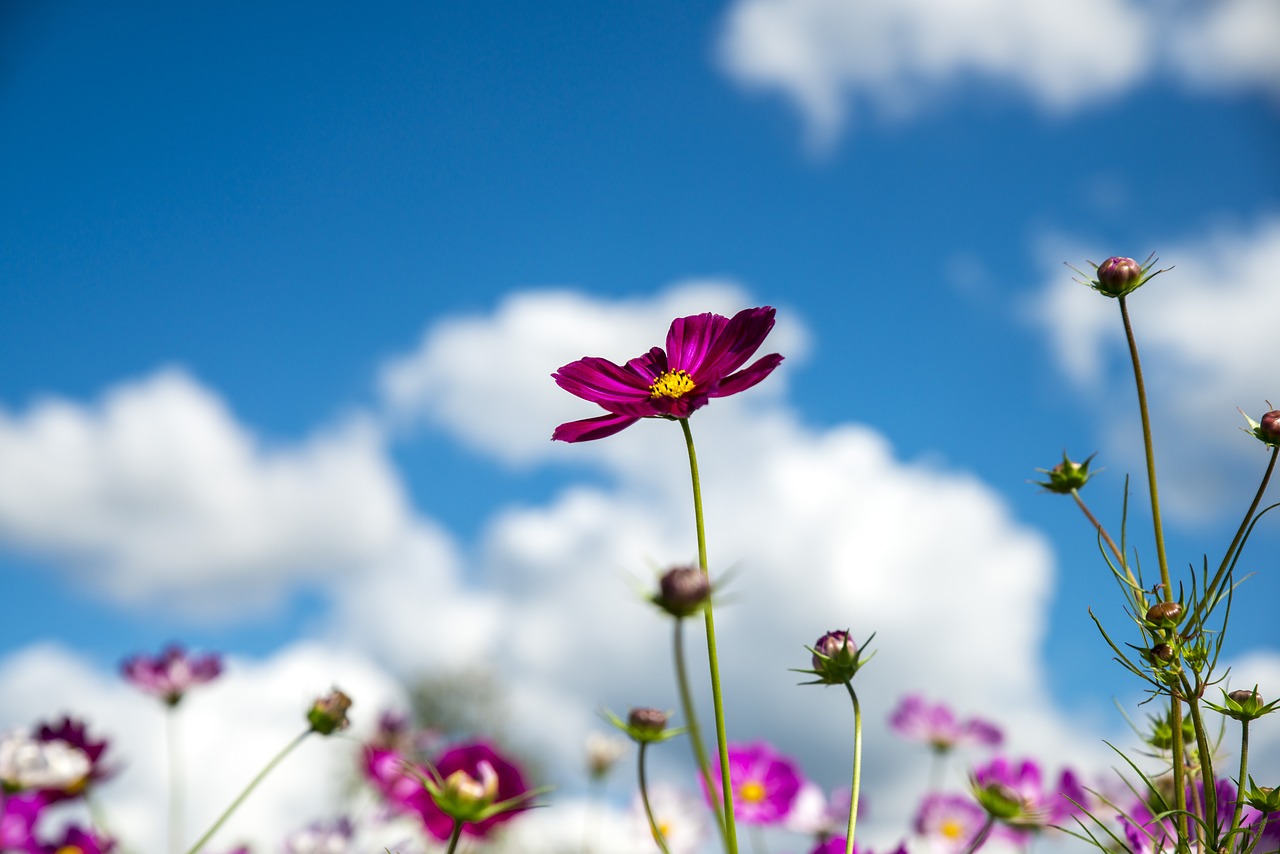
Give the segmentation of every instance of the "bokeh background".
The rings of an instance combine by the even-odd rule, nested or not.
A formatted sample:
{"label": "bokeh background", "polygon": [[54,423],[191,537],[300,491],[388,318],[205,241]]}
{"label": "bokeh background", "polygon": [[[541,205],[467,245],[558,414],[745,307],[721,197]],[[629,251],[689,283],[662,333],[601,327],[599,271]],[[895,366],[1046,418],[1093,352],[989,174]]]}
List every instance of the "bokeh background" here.
{"label": "bokeh background", "polygon": [[[509,737],[558,787],[521,850],[549,850],[581,833],[583,742],[602,705],[675,707],[667,623],[639,599],[661,568],[696,557],[683,444],[676,426],[654,420],[592,445],[551,444],[553,426],[597,411],[553,386],[551,371],[588,353],[621,361],[661,342],[672,316],[776,305],[779,321],[764,349],[787,357],[765,384],[695,415],[714,571],[733,573],[718,620],[732,738],[770,740],[827,789],[846,783],[850,722],[843,695],[794,685],[809,643],[832,627],[876,636],[877,659],[859,678],[868,720],[868,839],[884,845],[900,838],[926,772],[927,752],[886,735],[885,716],[905,692],[918,691],[1005,724],[1011,752],[1101,775],[1115,760],[1101,740],[1133,741],[1115,700],[1141,721],[1140,687],[1114,664],[1086,609],[1122,633],[1128,622],[1088,527],[1070,503],[1027,483],[1067,452],[1104,469],[1085,495],[1115,530],[1131,472],[1130,545],[1154,573],[1132,383],[1115,304],[1074,283],[1069,264],[1156,252],[1173,269],[1130,298],[1151,391],[1173,567],[1216,563],[1262,475],[1266,451],[1239,428],[1280,400],[1280,158],[1280,7],[1272,1],[740,0],[717,3],[96,3],[6,1],[0,17],[0,730],[71,711],[114,740],[123,771],[101,794],[116,827],[141,852],[163,845],[160,710],[116,678],[120,658],[174,641],[228,655],[229,675],[186,704],[193,835],[297,728],[307,702],[336,682],[355,697],[356,734],[367,733],[381,708],[407,709],[409,686],[489,679]],[[352,745],[314,744],[277,774],[219,840],[277,850],[282,833],[348,805]],[[1253,575],[1234,604],[1230,684],[1280,694],[1278,523],[1264,520],[1241,565]],[[1254,768],[1280,773],[1280,732],[1267,720],[1254,729]],[[684,749],[659,754],[657,775],[689,785]],[[620,816],[631,796],[628,770],[606,792]]]}

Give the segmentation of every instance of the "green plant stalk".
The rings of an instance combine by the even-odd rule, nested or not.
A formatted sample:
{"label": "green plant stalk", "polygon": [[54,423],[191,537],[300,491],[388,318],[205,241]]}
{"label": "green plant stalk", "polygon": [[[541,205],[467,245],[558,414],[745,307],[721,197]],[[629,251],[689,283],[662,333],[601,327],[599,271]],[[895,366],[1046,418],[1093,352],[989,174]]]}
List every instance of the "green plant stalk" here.
{"label": "green plant stalk", "polygon": [[1080,495],[1077,489],[1073,488],[1070,493],[1079,508],[1096,531],[1103,539],[1119,564],[1123,567],[1126,577],[1130,584],[1135,600],[1142,595],[1140,585],[1130,568],[1124,555],[1100,521],[1096,518]]}
{"label": "green plant stalk", "polygon": [[[1167,559],[1159,500],[1151,425],[1141,364],[1125,297],[1121,295],[1118,301],[1134,374],[1141,419],[1154,535],[1164,601],[1173,601],[1173,594]],[[1180,800],[1185,792],[1184,751],[1182,740],[1182,714],[1181,701],[1171,689],[1170,698],[1174,764],[1173,769],[1175,797]],[[1189,840],[1188,818],[1180,813],[1175,820],[1180,841],[1186,844]]]}
{"label": "green plant stalk", "polygon": [[994,826],[995,822],[995,817],[988,812],[985,822],[972,842],[963,854],[974,854],[983,844],[986,840]]}
{"label": "green plant stalk", "polygon": [[723,846],[725,839],[724,817],[720,807],[720,799],[712,777],[709,760],[706,751],[692,698],[684,657],[683,644],[683,618],[675,618],[673,639],[674,661],[681,704],[688,735],[698,767],[706,786],[708,794],[715,806],[713,813]]}
{"label": "green plant stalk", "polygon": [[315,730],[308,728],[292,740],[274,757],[267,764],[249,783],[214,823],[195,844],[189,848],[187,854],[198,854],[226,821],[270,772],[278,765],[309,735]]}
{"label": "green plant stalk", "polygon": [[461,835],[464,823],[460,819],[454,818],[454,826],[447,847],[446,854],[454,854],[457,848]]}
{"label": "green plant stalk", "polygon": [[183,833],[184,813],[181,753],[179,747],[178,708],[176,704],[166,706],[166,733],[169,780],[169,818],[168,822],[169,850],[174,854],[182,851],[181,842]]}
{"label": "green plant stalk", "polygon": [[1238,783],[1235,806],[1230,829],[1225,841],[1227,846],[1230,842],[1233,835],[1239,832],[1244,802],[1243,796],[1247,777],[1249,734],[1249,719],[1242,719],[1242,729]]}
{"label": "green plant stalk", "polygon": [[1216,591],[1232,564],[1238,549],[1242,547],[1242,541],[1267,489],[1270,478],[1275,468],[1280,447],[1273,448],[1269,462],[1254,498],[1243,519],[1213,579],[1206,588],[1203,596],[1194,609],[1188,625],[1194,625],[1201,616],[1200,611],[1216,596]]}
{"label": "green plant stalk", "polygon": [[1199,755],[1200,775],[1203,782],[1205,819],[1210,833],[1216,834],[1218,826],[1216,780],[1212,762],[1212,754],[1196,696],[1193,692],[1188,691],[1188,706],[1192,719],[1197,742],[1197,750]]}
{"label": "green plant stalk", "polygon": [[[733,808],[733,794],[731,782],[727,740],[715,637],[712,602],[708,601],[704,611],[710,675],[721,769],[726,851],[730,854],[738,854],[738,846]],[[704,574],[709,575],[705,534],[705,527],[696,454],[690,427],[687,419],[679,419],[686,441],[690,466],[699,558],[699,567]]]}
{"label": "green plant stalk", "polygon": [[639,789],[646,817],[654,840],[664,854],[670,854],[663,835],[653,815],[648,794],[645,766],[645,756],[648,743],[643,741],[639,743],[638,756],[638,779]]}
{"label": "green plant stalk", "polygon": [[859,701],[850,681],[845,684],[851,698],[854,712],[854,751],[849,816],[847,829],[845,854],[853,854],[856,823],[859,800],[861,772],[862,730],[862,721]]}

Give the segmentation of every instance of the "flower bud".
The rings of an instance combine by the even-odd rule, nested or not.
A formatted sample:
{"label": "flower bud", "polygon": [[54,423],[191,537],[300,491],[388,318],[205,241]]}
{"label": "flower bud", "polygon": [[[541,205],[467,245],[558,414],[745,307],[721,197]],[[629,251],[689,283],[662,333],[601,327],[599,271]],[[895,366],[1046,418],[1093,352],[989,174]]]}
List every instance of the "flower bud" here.
{"label": "flower bud", "polygon": [[682,618],[692,615],[704,607],[711,594],[710,578],[700,568],[693,566],[671,568],[661,576],[659,587],[659,593],[651,600],[668,613],[677,618]]}
{"label": "flower bud", "polygon": [[628,716],[628,725],[632,732],[649,735],[657,735],[664,730],[669,719],[669,713],[651,707],[637,707],[631,709]]}
{"label": "flower bud", "polygon": [[1176,627],[1183,613],[1183,607],[1180,603],[1173,601],[1161,601],[1151,606],[1146,613],[1146,622],[1159,628],[1169,629]]}
{"label": "flower bud", "polygon": [[1047,491],[1062,494],[1069,494],[1083,487],[1092,476],[1089,470],[1089,466],[1094,454],[1080,463],[1070,460],[1064,451],[1062,461],[1049,469],[1037,469],[1037,471],[1048,476],[1046,481],[1035,482]]}
{"label": "flower bud", "polygon": [[818,677],[818,682],[829,685],[849,683],[863,663],[858,647],[847,631],[835,630],[822,635],[811,649],[813,670],[804,672],[811,672]]}
{"label": "flower bud", "polygon": [[597,732],[593,732],[588,735],[586,746],[588,774],[593,781],[603,779],[622,757],[628,748],[625,740],[615,736],[608,736]]}
{"label": "flower bud", "polygon": [[1141,279],[1143,274],[1143,266],[1133,259],[1126,257],[1114,256],[1101,263],[1097,269],[1097,280],[1103,292],[1113,296],[1118,296],[1132,290]]}
{"label": "flower bud", "polygon": [[308,712],[307,717],[311,730],[325,736],[330,735],[349,726],[349,721],[346,714],[353,701],[344,693],[335,688],[329,694],[317,699]]}
{"label": "flower bud", "polygon": [[1265,786],[1261,787],[1252,786],[1244,793],[1244,800],[1252,808],[1264,814],[1280,812],[1280,789]]}
{"label": "flower bud", "polygon": [[1222,706],[1206,703],[1212,709],[1242,722],[1252,721],[1272,712],[1280,705],[1280,700],[1267,704],[1255,688],[1236,690],[1229,693],[1224,692],[1224,701]]}
{"label": "flower bud", "polygon": [[1272,410],[1263,415],[1259,424],[1259,431],[1266,441],[1273,443],[1280,443],[1280,410]]}
{"label": "flower bud", "polygon": [[1173,660],[1175,654],[1173,649],[1169,644],[1161,643],[1152,647],[1149,651],[1151,658],[1160,663],[1167,663]]}

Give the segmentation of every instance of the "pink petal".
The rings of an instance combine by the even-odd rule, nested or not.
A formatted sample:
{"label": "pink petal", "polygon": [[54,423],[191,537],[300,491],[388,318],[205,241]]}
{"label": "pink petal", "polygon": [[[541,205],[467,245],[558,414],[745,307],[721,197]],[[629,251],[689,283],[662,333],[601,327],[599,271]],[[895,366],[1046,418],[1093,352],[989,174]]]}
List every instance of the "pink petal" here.
{"label": "pink petal", "polygon": [[610,414],[588,419],[564,423],[558,426],[553,433],[552,440],[571,442],[589,441],[607,437],[619,432],[641,419],[637,416]]}

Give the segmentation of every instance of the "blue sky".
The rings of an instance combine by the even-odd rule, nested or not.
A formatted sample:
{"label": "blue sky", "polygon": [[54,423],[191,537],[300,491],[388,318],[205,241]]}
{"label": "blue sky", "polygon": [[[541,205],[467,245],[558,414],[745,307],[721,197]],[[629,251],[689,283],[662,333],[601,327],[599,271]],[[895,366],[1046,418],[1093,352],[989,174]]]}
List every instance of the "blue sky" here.
{"label": "blue sky", "polygon": [[[1277,401],[1274,269],[1280,261],[1280,69],[1274,53],[1280,18],[1268,0],[1233,0],[1210,9],[1112,0],[1041,4],[740,0],[718,4],[503,3],[342,5],[6,3],[0,19],[0,573],[0,681],[40,654],[105,677],[120,657],[176,639],[238,655],[246,672],[270,672],[303,644],[326,643],[383,680],[458,660],[525,668],[512,682],[518,708],[585,721],[598,703],[649,703],[616,678],[594,689],[556,662],[590,637],[552,631],[574,607],[632,609],[625,626],[659,623],[629,601],[626,577],[690,556],[678,430],[647,421],[596,448],[549,445],[556,422],[594,414],[546,378],[562,362],[590,353],[622,360],[659,341],[674,313],[777,305],[783,368],[757,391],[706,409],[699,454],[726,479],[712,550],[740,565],[741,632],[784,662],[834,622],[870,621],[911,679],[882,679],[879,706],[930,686],[993,715],[1001,689],[1035,694],[1011,715],[1087,721],[1091,740],[1119,728],[1110,697],[1134,695],[1087,620],[1087,605],[1123,620],[1082,519],[1026,482],[1066,450],[1106,468],[1086,495],[1117,526],[1124,472],[1141,473],[1115,306],[1075,284],[1063,263],[1155,252],[1175,267],[1131,300],[1151,379],[1175,567],[1221,552],[1266,462],[1234,407],[1259,415]],[[1234,654],[1280,674],[1274,631],[1276,524],[1262,524],[1253,545],[1249,595],[1236,603]],[[973,632],[977,656],[1024,643],[1010,661],[929,662],[930,647],[962,645]],[[806,707],[743,714],[742,737],[767,736]],[[0,725],[55,712],[31,698],[0,703]],[[494,635],[518,627],[529,660],[507,661]],[[1154,559],[1138,507],[1131,532],[1144,562]],[[821,770],[821,752],[802,739],[788,748]],[[613,560],[591,580],[566,565]],[[656,664],[637,684],[670,690]],[[790,567],[787,552],[828,563]],[[742,704],[758,690],[742,669]]]}

